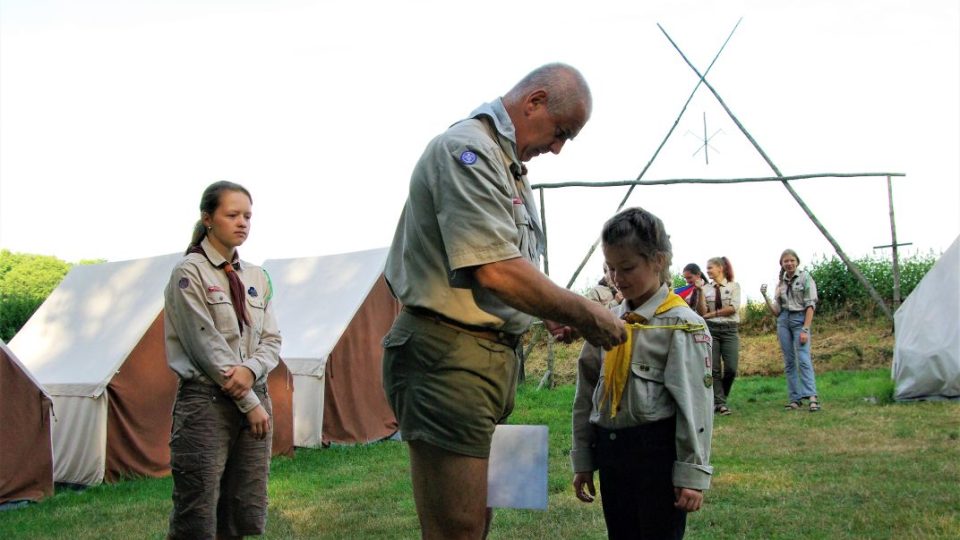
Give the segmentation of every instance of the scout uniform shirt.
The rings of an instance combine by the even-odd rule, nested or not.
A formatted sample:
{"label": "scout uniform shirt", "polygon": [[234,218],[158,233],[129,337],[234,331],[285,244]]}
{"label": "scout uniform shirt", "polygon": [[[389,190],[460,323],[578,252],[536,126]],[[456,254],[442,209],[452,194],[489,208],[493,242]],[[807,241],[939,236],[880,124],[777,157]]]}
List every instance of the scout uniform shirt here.
{"label": "scout uniform shirt", "polygon": [[805,311],[807,307],[815,307],[818,299],[818,295],[816,285],[811,276],[806,271],[797,271],[792,278],[788,277],[785,272],[782,281],[778,282],[777,293],[774,298],[782,310],[793,312]]}
{"label": "scout uniform shirt", "polygon": [[[241,365],[250,369],[256,378],[254,386],[264,384],[270,371],[278,364],[281,340],[279,330],[268,299],[272,293],[267,276],[260,267],[241,261],[234,265],[245,288],[245,302],[251,325],[244,327],[242,335],[230,296],[228,279],[223,269],[216,267],[227,262],[205,237],[200,244],[206,255],[190,252],[175,267],[165,291],[164,322],[167,360],[171,368],[183,380],[219,386],[224,382],[223,372],[233,366]],[[246,414],[261,402],[251,388],[244,397],[236,401],[238,408]]]}
{"label": "scout uniform shirt", "polygon": [[[578,361],[578,376],[573,411],[573,443],[571,457],[574,473],[597,470],[593,446],[595,435],[593,424],[612,431],[676,417],[676,458],[673,471],[673,486],[703,490],[709,488],[713,469],[709,464],[713,419],[713,398],[711,372],[711,335],[703,328],[692,332],[679,329],[635,329],[630,370],[617,415],[611,419],[608,403],[604,403],[603,350],[585,342]],[[675,307],[655,316],[655,311],[666,298],[669,288],[663,284],[654,296],[633,312],[645,318],[652,327],[689,324],[703,325],[703,320],[686,306]],[[620,317],[628,311],[626,300],[613,311]]]}
{"label": "scout uniform shirt", "polygon": [[385,277],[393,293],[403,305],[429,309],[465,324],[488,327],[512,334],[522,334],[532,322],[532,317],[509,306],[476,282],[473,267],[523,256],[538,267],[543,243],[541,226],[537,217],[530,186],[522,173],[522,164],[516,153],[515,130],[501,99],[478,107],[470,117],[455,124],[430,142],[413,171],[407,200],[400,218],[386,264]]}
{"label": "scout uniform shirt", "polygon": [[707,312],[716,311],[715,302],[717,291],[719,288],[721,301],[721,307],[725,307],[732,306],[735,310],[734,314],[727,316],[717,316],[707,320],[708,324],[735,323],[739,324],[740,320],[739,310],[741,299],[741,293],[739,284],[733,281],[728,281],[722,276],[719,281],[712,283],[707,287],[703,287],[705,298]]}

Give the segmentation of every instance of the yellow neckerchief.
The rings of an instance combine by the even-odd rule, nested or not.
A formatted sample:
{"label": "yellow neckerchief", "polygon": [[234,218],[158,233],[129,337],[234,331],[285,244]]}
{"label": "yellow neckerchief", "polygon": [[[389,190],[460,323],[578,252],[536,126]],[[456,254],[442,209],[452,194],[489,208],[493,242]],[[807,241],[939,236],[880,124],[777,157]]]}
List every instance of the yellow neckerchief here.
{"label": "yellow neckerchief", "polygon": [[[601,404],[606,403],[609,395],[609,406],[610,418],[615,418],[629,373],[629,367],[632,358],[633,332],[637,330],[662,329],[678,329],[691,332],[705,329],[703,324],[688,323],[669,325],[651,325],[640,323],[626,323],[627,338],[624,343],[613,348],[605,354],[603,363],[604,383],[604,390]],[[655,316],[679,306],[688,307],[686,301],[669,289],[666,299],[655,309]]]}

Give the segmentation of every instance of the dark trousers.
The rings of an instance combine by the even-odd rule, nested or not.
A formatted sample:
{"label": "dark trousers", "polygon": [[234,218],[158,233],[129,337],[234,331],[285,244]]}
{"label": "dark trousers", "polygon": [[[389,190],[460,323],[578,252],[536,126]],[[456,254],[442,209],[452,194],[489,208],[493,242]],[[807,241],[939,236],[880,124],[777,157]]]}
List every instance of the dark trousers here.
{"label": "dark trousers", "polygon": [[708,327],[713,338],[712,347],[712,374],[714,381],[713,386],[715,407],[726,405],[732,386],[737,375],[740,343],[738,329],[738,324],[732,323],[710,324],[708,321]]}
{"label": "dark trousers", "polygon": [[676,418],[664,420],[636,427],[612,431],[597,427],[596,449],[602,505],[609,539],[681,539],[685,533],[686,513],[673,507],[675,497],[672,476],[674,462],[676,458],[675,435]]}

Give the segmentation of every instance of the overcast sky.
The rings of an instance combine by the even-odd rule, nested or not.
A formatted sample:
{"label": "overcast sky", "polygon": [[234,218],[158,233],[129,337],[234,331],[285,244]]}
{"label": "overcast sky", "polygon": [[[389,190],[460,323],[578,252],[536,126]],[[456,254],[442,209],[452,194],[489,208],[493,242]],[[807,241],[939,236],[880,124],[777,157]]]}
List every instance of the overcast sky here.
{"label": "overcast sky", "polygon": [[[913,242],[903,253],[944,251],[960,231],[960,13],[956,0],[668,2],[368,1],[91,1],[0,0],[0,248],[77,260],[87,258],[122,260],[182,251],[189,238],[203,187],[224,178],[248,186],[254,197],[253,231],[241,254],[250,261],[360,250],[389,245],[405,197],[410,172],[427,141],[480,104],[502,95],[529,70],[546,62],[565,61],[582,70],[594,91],[594,118],[559,156],[545,155],[528,162],[531,182],[634,180],[654,154],[698,81],[656,25],[660,24],[702,72],[739,20],[743,19],[707,79],[783,174],[899,172],[908,176],[892,180],[899,242]],[[775,279],[780,251],[794,247],[805,262],[834,252],[780,183],[715,186],[637,187],[628,204],[645,207],[664,219],[674,245],[674,269],[721,254],[730,257],[746,295],[757,297],[758,284]],[[773,172],[703,86],[643,179],[773,176]],[[793,185],[850,256],[871,255],[891,238],[886,178],[801,180]],[[548,190],[546,205],[551,277],[564,285],[627,188]],[[601,258],[595,255],[575,289],[599,277]],[[708,165],[703,156],[704,119],[710,141]]]}

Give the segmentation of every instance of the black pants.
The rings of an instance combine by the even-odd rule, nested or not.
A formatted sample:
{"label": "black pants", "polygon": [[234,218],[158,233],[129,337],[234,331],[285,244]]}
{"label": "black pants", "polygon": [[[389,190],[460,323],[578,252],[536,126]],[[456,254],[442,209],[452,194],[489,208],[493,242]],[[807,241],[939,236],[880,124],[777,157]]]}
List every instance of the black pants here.
{"label": "black pants", "polygon": [[675,496],[672,478],[673,465],[676,458],[675,435],[675,417],[636,427],[613,431],[597,428],[596,454],[599,467],[599,479],[603,510],[610,540],[633,539],[681,539],[685,533],[686,513],[674,507]]}

